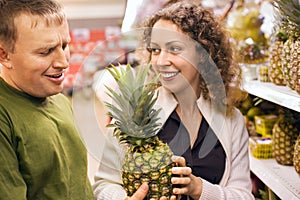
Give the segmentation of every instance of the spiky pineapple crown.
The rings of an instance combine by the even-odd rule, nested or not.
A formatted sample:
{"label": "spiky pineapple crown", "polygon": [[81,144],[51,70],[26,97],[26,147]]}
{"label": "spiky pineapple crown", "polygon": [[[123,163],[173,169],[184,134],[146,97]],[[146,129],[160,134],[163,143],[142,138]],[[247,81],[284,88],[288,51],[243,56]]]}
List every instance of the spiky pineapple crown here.
{"label": "spiky pineapple crown", "polygon": [[285,29],[286,29],[288,35],[292,37],[297,38],[300,36],[300,5],[298,0],[274,0],[274,4],[277,9],[279,13],[277,14],[279,18],[282,18],[282,20],[277,20],[278,22],[276,23],[281,23],[282,28]]}
{"label": "spiky pineapple crown", "polygon": [[120,143],[125,143],[137,147],[148,145],[157,142],[157,137],[155,134],[159,129],[161,125],[158,121],[159,119],[158,115],[161,109],[156,110],[153,107],[157,99],[155,91],[155,86],[159,75],[156,76],[151,82],[147,84],[147,73],[151,65],[140,67],[136,74],[134,72],[129,63],[125,68],[113,66],[107,69],[118,84],[119,93],[112,88],[105,86],[108,90],[107,94],[111,97],[113,103],[105,102],[105,104],[109,110],[108,115],[113,118],[113,122],[106,126],[110,127],[114,127],[114,135],[118,138]]}

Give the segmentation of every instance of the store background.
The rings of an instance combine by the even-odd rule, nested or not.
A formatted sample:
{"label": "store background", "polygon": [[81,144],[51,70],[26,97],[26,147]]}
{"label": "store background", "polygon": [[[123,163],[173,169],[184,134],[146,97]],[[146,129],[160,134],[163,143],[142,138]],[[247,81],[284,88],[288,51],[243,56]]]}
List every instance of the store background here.
{"label": "store background", "polygon": [[[125,44],[123,38],[118,37],[125,14],[126,4],[127,0],[60,0],[64,5],[69,22],[72,39],[71,52],[72,53],[70,71],[67,78],[66,89],[66,93],[70,95],[75,111],[75,115],[79,129],[88,148],[89,155],[88,159],[89,171],[89,176],[92,183],[94,174],[101,158],[105,137],[105,125],[106,119],[105,115],[106,111],[99,98],[102,88],[97,88],[94,83],[99,81],[99,78],[106,82],[104,74],[96,75],[100,68],[106,67],[109,62],[121,61],[126,62],[126,58],[119,55],[126,53],[126,47],[131,46],[130,42]],[[300,196],[299,179],[295,171],[289,166],[278,165],[273,159],[266,162],[251,157],[251,170],[258,174],[262,180],[284,199],[296,199]],[[283,86],[278,87],[270,83],[261,84],[260,82],[250,80],[245,87],[250,94],[269,100],[277,104],[300,112],[300,101],[299,95],[289,91]],[[265,18],[264,23],[261,27],[267,36],[271,35],[273,23],[272,8],[266,4],[261,8]],[[202,2],[208,7],[214,8],[217,14],[222,13],[228,4],[229,0],[203,0]],[[128,1],[140,2],[143,0],[129,0]],[[134,12],[134,8],[131,8],[130,13]],[[154,3],[159,0],[153,0]],[[96,45],[98,49],[95,51]]]}
{"label": "store background", "polygon": [[[60,0],[63,5],[64,6],[69,23],[70,32],[79,31],[84,32],[88,31],[101,32],[103,36],[103,31],[108,27],[120,27],[125,12],[126,2],[122,0]],[[99,114],[102,112],[102,104],[96,104],[99,106],[95,106],[95,99],[90,87],[85,90],[86,91],[75,90],[79,92],[74,93],[72,100],[75,112],[74,111],[79,130],[83,135],[85,141],[87,136],[99,135],[99,132],[102,131],[96,118],[95,108],[100,108]],[[67,84],[66,88],[66,92],[70,94],[76,74],[81,68],[85,58],[77,55],[77,60],[73,58],[73,63],[71,63],[70,71],[68,78],[70,79]],[[97,169],[100,157],[95,154],[101,154],[89,149],[88,152],[88,171],[89,177],[92,183],[94,182],[93,177]],[[99,138],[98,145],[91,148],[101,151],[104,144],[104,138]],[[91,49],[89,49],[82,55],[86,57]],[[83,49],[84,45],[77,48]],[[101,41],[106,39],[102,36]],[[93,40],[97,40],[99,38],[93,38]],[[88,44],[86,40],[85,44]],[[91,38],[86,39],[90,40]]]}

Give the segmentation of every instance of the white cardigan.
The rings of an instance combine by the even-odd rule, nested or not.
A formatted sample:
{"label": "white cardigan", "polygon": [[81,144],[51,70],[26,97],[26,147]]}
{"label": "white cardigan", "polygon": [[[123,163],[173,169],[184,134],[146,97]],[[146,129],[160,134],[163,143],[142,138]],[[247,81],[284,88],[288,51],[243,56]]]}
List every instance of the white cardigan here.
{"label": "white cardigan", "polygon": [[[226,162],[224,174],[219,184],[214,184],[202,179],[203,185],[202,192],[200,200],[221,200],[225,199],[230,200],[234,199],[241,200],[253,200],[254,198],[251,192],[251,184],[248,151],[248,134],[245,126],[244,119],[238,109],[235,109],[232,115],[229,118],[225,113],[221,113],[212,108],[209,102],[200,97],[197,101],[198,107],[224,148],[226,155]],[[95,198],[97,200],[121,200],[125,199],[126,195],[125,191],[122,187],[121,170],[121,162],[124,157],[124,147],[119,146],[117,139],[112,134],[112,129],[110,129],[107,134],[106,146],[105,146],[102,158],[99,164],[99,168],[95,175],[95,184],[93,185]],[[159,90],[159,95],[155,106],[163,108],[161,113],[160,111],[160,120],[163,125],[167,119],[177,106],[177,102],[171,93],[170,93],[162,87]]]}

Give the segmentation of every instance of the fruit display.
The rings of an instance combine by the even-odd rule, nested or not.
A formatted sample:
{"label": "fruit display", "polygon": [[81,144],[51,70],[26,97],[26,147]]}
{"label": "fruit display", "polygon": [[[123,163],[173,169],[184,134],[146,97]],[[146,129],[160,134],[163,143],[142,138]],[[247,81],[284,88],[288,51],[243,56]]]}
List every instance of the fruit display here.
{"label": "fruit display", "polygon": [[[244,79],[245,90],[254,95],[273,102],[277,104],[277,113],[270,114],[276,114],[278,118],[272,128],[272,135],[265,138],[265,128],[261,130],[262,126],[250,120],[254,116],[255,121],[263,122],[264,118],[264,110],[260,110],[258,106],[254,103],[246,109],[241,105],[243,113],[246,119],[246,124],[250,137],[249,144],[252,160],[274,158],[270,160],[263,160],[256,163],[251,168],[262,181],[266,182],[268,187],[279,195],[281,199],[285,199],[289,196],[294,199],[299,199],[299,195],[298,190],[300,173],[300,114],[299,109],[300,81],[300,2],[297,0],[275,0],[269,2],[275,12],[274,18],[272,18],[273,28],[269,35],[268,58],[266,63],[258,63],[259,81],[262,82],[270,81],[272,83],[258,83],[252,79]],[[242,51],[237,53],[245,60],[240,59],[237,61],[246,63],[241,65],[242,67],[247,65],[247,59],[250,60],[252,55]],[[257,47],[250,51],[246,44],[256,44],[244,41],[239,47],[246,47],[242,49],[251,52],[259,52]],[[276,190],[278,186],[282,188],[288,184],[291,188],[296,188],[285,192]],[[256,172],[257,168],[267,166],[263,172]],[[299,177],[292,174],[294,169],[299,175]],[[295,97],[294,104],[291,100]],[[272,146],[271,152],[268,147]],[[264,70],[260,71],[262,65]],[[288,166],[277,166],[279,165],[290,165]],[[277,175],[272,172],[276,170]],[[271,180],[279,180],[274,182]],[[253,123],[255,127],[253,130]],[[250,103],[244,104],[249,105]]]}
{"label": "fruit display", "polygon": [[238,44],[238,58],[239,62],[249,64],[255,64],[262,63],[266,62],[267,58],[265,51],[260,45],[255,43],[250,39],[251,40],[240,41]]}
{"label": "fruit display", "polygon": [[299,175],[300,177],[300,133],[295,143],[294,150],[293,160],[293,164],[295,168],[296,171]]}
{"label": "fruit display", "polygon": [[283,73],[282,62],[283,64],[282,57],[283,47],[286,40],[286,34],[281,31],[279,31],[274,37],[273,35],[273,40],[269,48],[269,58],[270,66],[268,71],[269,75],[269,78],[271,82],[277,85],[286,85],[286,80]]}
{"label": "fruit display", "polygon": [[[299,1],[295,0],[284,0],[286,1],[278,0],[274,0],[275,7],[278,12],[276,18],[277,16],[277,22],[276,26],[278,27],[274,34],[278,35],[280,31],[284,33],[286,38],[282,41],[283,43],[283,47],[278,49],[278,53],[279,59],[281,63],[277,64],[282,66],[282,70],[284,80],[287,86],[296,91],[300,94],[300,50],[299,52],[300,46],[300,6]],[[275,53],[274,55],[269,55],[272,57],[278,57]],[[278,76],[276,75],[271,72],[271,76]],[[271,51],[270,54],[274,54]]]}
{"label": "fruit display", "polygon": [[293,165],[294,146],[297,138],[300,132],[300,115],[298,112],[287,109],[281,109],[280,112],[278,119],[274,125],[273,130],[272,128],[273,151],[274,157],[276,161],[280,164],[285,165]]}
{"label": "fruit display", "polygon": [[258,159],[266,159],[273,158],[272,146],[272,142],[271,138],[265,138],[255,137],[251,137],[249,140],[249,148],[252,155],[254,157]]}
{"label": "fruit display", "polygon": [[265,137],[270,137],[272,134],[272,130],[274,125],[277,120],[277,115],[271,114],[269,115],[259,115],[254,117],[255,127],[256,132],[262,136]]}
{"label": "fruit display", "polygon": [[118,139],[120,143],[128,146],[122,166],[122,173],[123,187],[126,191],[128,196],[132,196],[143,182],[147,182],[149,186],[149,191],[146,199],[158,199],[162,196],[170,197],[172,193],[172,185],[170,181],[172,175],[171,168],[176,165],[172,162],[171,157],[173,154],[169,146],[161,141],[156,135],[161,125],[158,116],[160,109],[156,110],[153,106],[157,98],[155,91],[155,83],[158,78],[158,76],[150,83],[146,84],[146,75],[150,67],[141,67],[135,75],[130,65],[127,65],[126,69],[122,68],[119,71],[116,67],[108,68],[108,70],[114,78],[118,84],[120,93],[111,88],[107,87],[109,92],[108,93],[115,104],[106,102],[106,105],[109,110],[108,115],[114,119],[108,127],[114,127],[114,134]]}
{"label": "fruit display", "polygon": [[259,116],[274,115],[278,114],[277,113],[277,106],[273,103],[266,101],[262,99],[249,94],[240,104],[238,107],[242,114],[243,114],[248,132],[250,136],[262,136],[258,133],[256,129],[255,118]]}
{"label": "fruit display", "polygon": [[282,71],[284,80],[287,86],[291,88],[291,89],[295,89],[294,84],[292,78],[292,73],[293,73],[291,69],[292,65],[290,64],[291,60],[290,61],[291,53],[290,54],[292,45],[293,47],[293,42],[291,38],[289,38],[284,42],[281,56],[282,60]]}
{"label": "fruit display", "polygon": [[262,82],[269,82],[269,71],[268,73],[269,69],[269,66],[267,65],[260,65],[258,71],[259,81]]}
{"label": "fruit display", "polygon": [[263,18],[259,10],[259,5],[251,0],[240,0],[235,2],[235,7],[228,15],[226,24],[229,31],[232,37],[233,44],[235,45],[236,52],[236,58],[240,63],[255,64],[259,63],[266,62],[268,53],[267,54],[268,40],[265,35],[261,29],[261,25],[263,24]]}

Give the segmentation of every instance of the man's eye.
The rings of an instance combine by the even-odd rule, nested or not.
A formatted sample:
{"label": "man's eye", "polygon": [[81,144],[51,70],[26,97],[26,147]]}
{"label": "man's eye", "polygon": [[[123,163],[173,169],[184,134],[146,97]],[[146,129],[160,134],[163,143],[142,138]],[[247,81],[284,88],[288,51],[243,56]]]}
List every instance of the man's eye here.
{"label": "man's eye", "polygon": [[64,50],[68,47],[68,43],[64,43],[62,46],[63,51]]}
{"label": "man's eye", "polygon": [[54,51],[54,48],[50,48],[50,49],[40,52],[40,54],[45,55],[47,55]]}

